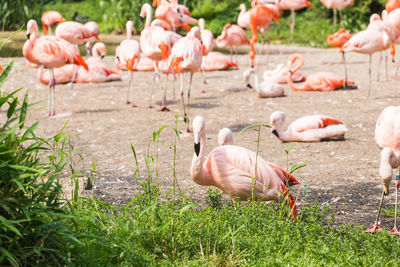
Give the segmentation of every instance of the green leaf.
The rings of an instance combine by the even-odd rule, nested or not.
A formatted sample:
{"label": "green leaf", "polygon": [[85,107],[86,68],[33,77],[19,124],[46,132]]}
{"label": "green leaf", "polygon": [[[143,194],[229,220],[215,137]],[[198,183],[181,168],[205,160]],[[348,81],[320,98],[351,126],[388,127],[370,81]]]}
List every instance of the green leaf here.
{"label": "green leaf", "polygon": [[22,25],[18,30],[13,33],[8,37],[4,40],[3,41],[0,45],[0,50],[2,49],[7,42],[11,39],[19,32],[23,29],[24,25]]}
{"label": "green leaf", "polygon": [[20,124],[20,129],[22,129],[24,125],[26,117],[28,106],[28,94],[26,93],[22,104],[20,116],[19,122]]}
{"label": "green leaf", "polygon": [[14,65],[14,61],[13,61],[9,64],[8,64],[1,74],[0,77],[0,88],[1,88],[5,81],[12,69]]}
{"label": "green leaf", "polygon": [[199,206],[199,205],[195,203],[191,203],[186,205],[182,208],[181,208],[179,212],[181,213],[179,214],[181,214],[187,210],[191,208]]}
{"label": "green leaf", "polygon": [[16,98],[15,98],[10,105],[7,112],[7,118],[9,118],[14,114],[16,107],[18,103],[18,99]]}
{"label": "green leaf", "polygon": [[241,130],[239,133],[242,133],[247,130],[251,128],[259,126],[258,124],[251,124]]}
{"label": "green leaf", "polygon": [[297,170],[302,168],[308,165],[306,164],[301,164],[303,165],[296,164],[291,166],[290,174],[291,174]]}
{"label": "green leaf", "polygon": [[285,151],[286,154],[290,154],[289,153],[293,148],[295,145],[293,144],[289,146]]}

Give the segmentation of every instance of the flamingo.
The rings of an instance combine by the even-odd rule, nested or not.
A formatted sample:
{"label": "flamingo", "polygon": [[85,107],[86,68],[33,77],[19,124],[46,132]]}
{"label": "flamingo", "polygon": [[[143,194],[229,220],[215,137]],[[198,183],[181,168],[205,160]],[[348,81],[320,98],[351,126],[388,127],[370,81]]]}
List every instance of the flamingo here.
{"label": "flamingo", "polygon": [[[249,55],[251,63],[250,66],[254,68],[254,63],[255,53],[254,46],[258,39],[258,29],[266,29],[267,29],[269,24],[271,23],[273,19],[279,24],[279,12],[277,8],[272,8],[268,6],[262,5],[256,5],[250,9],[250,25],[252,37],[250,41],[250,51]],[[265,31],[262,30],[262,37]],[[263,40],[264,43],[264,37]]]}
{"label": "flamingo", "polygon": [[[306,80],[304,85],[300,86],[296,86],[293,81],[293,76],[296,72],[298,70],[304,65],[304,61],[302,55],[291,55],[288,60],[288,68],[291,69],[288,81],[289,86],[295,91],[330,91],[338,89],[346,89],[344,86],[345,84],[350,86],[351,89],[355,89],[358,87],[354,83],[354,81],[344,79],[331,72],[317,72],[310,75]],[[299,65],[292,70],[292,66],[298,59],[300,61]]]}
{"label": "flamingo", "polygon": [[200,40],[201,36],[200,29],[197,27],[193,27],[187,36],[177,41],[173,47],[171,53],[171,59],[169,69],[170,73],[174,67],[177,72],[179,76],[181,72],[190,72],[190,78],[188,90],[187,92],[188,98],[187,113],[185,106],[183,90],[183,75],[181,75],[181,87],[180,91],[184,114],[184,119],[187,124],[186,132],[190,132],[189,127],[189,119],[190,97],[193,75],[197,71],[200,69],[202,61],[202,52],[203,48]]}
{"label": "flamingo", "polygon": [[290,40],[293,40],[293,36],[295,24],[295,10],[298,10],[307,7],[311,9],[313,8],[312,4],[307,0],[275,0],[275,4],[282,10],[290,10],[291,12],[291,19],[290,36]]}
{"label": "flamingo", "polygon": [[371,82],[371,69],[372,55],[379,51],[383,51],[389,48],[392,42],[390,37],[388,33],[383,28],[379,27],[373,27],[360,32],[356,34],[347,42],[341,47],[340,52],[355,52],[369,55],[369,67],[368,71],[369,75],[368,98],[370,96]]}
{"label": "flamingo", "polygon": [[129,80],[127,96],[126,104],[131,104],[131,107],[136,107],[134,103],[130,99],[130,91],[132,90],[133,78],[133,71],[135,64],[136,60],[140,60],[140,52],[139,43],[135,40],[132,39],[133,25],[133,21],[129,21],[126,23],[127,35],[127,39],[123,40],[120,45],[116,49],[116,58],[115,63],[118,70],[125,69],[129,71]]}
{"label": "flamingo", "polygon": [[[86,23],[83,25],[97,36],[99,35],[99,27],[97,23],[93,21],[90,21]],[[85,46],[87,50],[88,55],[91,56],[92,54],[92,50],[93,42],[94,41],[90,40],[86,42]]]}
{"label": "flamingo", "polygon": [[[326,41],[328,45],[341,48],[351,37],[351,34],[343,28],[342,28],[337,31],[337,32],[333,34],[328,36]],[[345,53],[346,52],[342,51],[342,56],[344,64],[345,74],[345,82],[344,87],[347,87],[347,78],[348,80],[346,61],[345,57]]]}
{"label": "flamingo", "polygon": [[255,70],[251,68],[249,69],[248,69],[244,72],[244,76],[245,82],[249,88],[254,88],[250,85],[249,81],[252,74],[254,76],[255,88],[260,98],[274,97],[283,96],[284,94],[284,89],[282,85],[278,84],[272,79],[266,80],[261,83],[259,83],[258,76]]}
{"label": "flamingo", "polygon": [[38,26],[35,20],[29,20],[27,26],[27,38],[28,38],[23,47],[23,54],[26,59],[35,64],[42,65],[47,68],[50,68],[50,75],[51,79],[49,81],[49,116],[55,115],[55,86],[56,82],[54,77],[54,73],[53,69],[64,66],[66,64],[74,64],[83,66],[88,71],[88,67],[83,59],[71,44],[65,40],[59,37],[46,35],[38,38]]}
{"label": "flamingo", "polygon": [[[390,12],[388,15],[384,16],[385,22],[390,25],[391,28],[395,35],[397,30],[397,36],[395,37],[398,37],[400,30],[400,9],[395,9],[391,11]],[[398,63],[397,65],[396,72],[394,76],[394,78],[398,78],[397,73],[398,73],[399,65]],[[396,38],[395,43],[398,44],[399,42],[398,38],[397,40]],[[394,52],[395,51],[391,51],[393,56]]]}
{"label": "flamingo", "polygon": [[[375,131],[375,140],[377,144],[381,149],[381,160],[379,170],[379,175],[384,186],[377,216],[375,224],[366,230],[365,232],[383,231],[379,226],[379,219],[384,196],[389,194],[389,188],[393,174],[393,169],[400,167],[400,106],[389,106],[384,109],[377,120]],[[395,212],[394,221],[394,228],[389,232],[392,234],[400,235],[400,233],[397,228],[397,216],[398,194],[398,190],[400,185],[399,176],[396,176],[396,181],[395,185],[396,191]]]}
{"label": "flamingo", "polygon": [[86,60],[86,62],[89,68],[88,72],[84,71],[81,67],[78,71],[78,75],[76,81],[78,83],[98,83],[110,81],[114,81],[121,80],[121,77],[112,70],[108,68],[106,64],[102,60],[106,54],[106,47],[103,43],[99,42],[94,45],[92,50],[93,52],[93,56]]}
{"label": "flamingo", "polygon": [[[98,36],[93,32],[87,28],[82,24],[78,22],[71,21],[67,21],[58,25],[55,31],[56,36],[65,40],[75,45],[78,52],[78,46],[86,42],[95,40],[99,40]],[[77,74],[77,69],[75,66],[73,77],[69,87],[71,89],[73,89],[73,84],[75,81]]]}
{"label": "flamingo", "polygon": [[[205,29],[205,20],[202,18],[200,18],[199,21],[199,26],[201,34],[201,39],[203,47],[203,57],[202,61],[204,61],[205,57],[213,50],[214,44],[214,38],[212,32],[209,30]],[[204,75],[204,70],[202,67],[201,70],[203,81],[204,84],[207,84],[207,80],[206,82]]]}
{"label": "flamingo", "polygon": [[272,126],[272,133],[284,142],[318,142],[322,140],[336,138],[344,138],[345,132],[348,131],[347,127],[340,121],[329,116],[323,115],[314,115],[302,117],[296,120],[289,125],[286,132],[283,132],[282,128],[286,119],[285,113],[281,111],[275,111],[270,116],[270,123]]}
{"label": "flamingo", "polygon": [[[159,1],[159,2],[155,11],[155,17],[163,22],[163,26],[166,30],[170,30],[175,31],[182,27],[186,29],[188,33],[190,29],[189,24],[197,24],[198,22],[197,20],[191,17],[186,7],[177,3],[170,3],[167,1]],[[154,4],[153,2],[153,6],[155,6]]]}
{"label": "flamingo", "polygon": [[[56,84],[62,84],[71,82],[73,74],[73,69],[74,71],[73,65],[68,64],[58,68],[54,68],[53,70],[54,78]],[[46,85],[50,84],[51,78],[51,72],[45,72],[44,69],[43,65],[39,65],[37,73],[37,76],[40,82]]]}
{"label": "flamingo", "polygon": [[[284,64],[278,64],[274,70],[268,70],[264,71],[263,76],[263,80],[265,81],[270,80],[272,79],[275,83],[282,84],[286,84],[290,75],[290,73],[288,67],[283,65]],[[293,74],[293,78],[294,82],[302,82],[306,80],[306,79],[299,70]]]}
{"label": "flamingo", "polygon": [[233,145],[233,136],[232,131],[228,128],[224,128],[220,130],[218,136],[218,143],[220,146],[227,145]]}
{"label": "flamingo", "polygon": [[340,21],[341,26],[343,26],[343,19],[341,10],[347,6],[352,6],[354,5],[354,1],[352,0],[320,0],[324,6],[330,9],[333,9],[333,25],[334,29],[336,29],[337,17],[337,11],[339,11]]}
{"label": "flamingo", "polygon": [[234,68],[238,69],[238,68],[237,64],[228,59],[226,56],[221,53],[217,52],[211,52],[204,56],[203,55],[201,66],[201,70],[206,71],[224,70],[227,69]]}
{"label": "flamingo", "polygon": [[[154,62],[154,76],[159,86],[160,92],[162,89],[159,73],[158,65],[160,61],[168,59],[171,49],[172,45],[170,35],[161,27],[157,25],[149,25],[141,32],[140,39],[140,46],[143,54]],[[149,4],[145,3],[142,7],[140,15],[142,18],[146,15],[146,25],[148,25],[147,22],[151,20],[151,12],[152,8]],[[162,101],[162,105],[159,111],[170,111],[166,106],[166,87],[165,87]],[[151,103],[146,107],[151,109]],[[154,85],[154,81],[153,83],[152,92]]]}
{"label": "flamingo", "polygon": [[237,51],[236,47],[241,45],[248,44],[248,40],[245,31],[240,27],[236,25],[226,24],[228,25],[225,25],[223,30],[220,36],[217,37],[216,42],[217,46],[221,48],[228,46],[230,47],[230,60],[232,60],[232,55],[233,47],[235,47],[235,53],[237,56]]}
{"label": "flamingo", "polygon": [[43,27],[43,34],[46,36],[48,29],[51,35],[51,27],[66,21],[66,19],[62,17],[62,16],[59,12],[55,11],[47,11],[42,15],[41,20]]}
{"label": "flamingo", "polygon": [[215,147],[209,154],[206,159],[204,159],[206,151],[206,138],[205,119],[198,115],[193,121],[194,143],[194,152],[191,168],[191,176],[193,181],[202,186],[213,186],[218,188],[228,195],[233,199],[247,200],[250,198],[268,201],[273,200],[278,202],[285,201],[290,206],[292,219],[297,220],[297,207],[294,199],[286,186],[289,182],[295,184],[299,183],[293,176],[287,173],[279,167],[266,161],[255,153],[243,147],[232,145],[226,145]]}
{"label": "flamingo", "polygon": [[400,1],[398,0],[389,0],[386,2],[385,9],[389,13],[396,9],[400,8]]}

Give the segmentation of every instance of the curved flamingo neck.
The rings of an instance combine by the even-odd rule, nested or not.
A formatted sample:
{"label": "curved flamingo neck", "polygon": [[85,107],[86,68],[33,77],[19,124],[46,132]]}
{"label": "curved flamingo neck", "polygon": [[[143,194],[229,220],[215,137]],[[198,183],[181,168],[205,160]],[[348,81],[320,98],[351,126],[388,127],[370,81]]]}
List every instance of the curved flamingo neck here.
{"label": "curved flamingo neck", "polygon": [[253,71],[251,73],[253,74],[254,78],[255,90],[256,88],[257,93],[260,93],[260,85],[257,72]]}
{"label": "curved flamingo neck", "polygon": [[278,138],[281,140],[287,142],[285,141],[290,141],[291,139],[291,138],[290,134],[288,130],[284,132],[282,129],[285,122],[285,120],[284,118],[276,128],[276,130],[279,136]]}
{"label": "curved flamingo neck", "polygon": [[198,157],[195,152],[192,160],[191,171],[191,176],[194,182],[195,182],[200,185],[205,186],[211,186],[215,185],[215,184],[212,178],[207,169],[203,166],[204,164],[204,160],[206,145],[206,135],[204,129],[203,131],[199,137],[200,151]]}
{"label": "curved flamingo neck", "polygon": [[149,27],[151,25],[152,15],[152,8],[149,4],[145,4],[144,6],[145,10],[146,20],[145,24],[145,28]]}
{"label": "curved flamingo neck", "polygon": [[[293,76],[297,70],[298,71],[304,64],[304,61],[302,57],[298,56],[296,56],[292,59],[288,59],[290,60],[288,66],[288,68],[290,72],[288,80],[288,84],[292,89],[296,91],[300,91],[304,90],[304,87],[298,87],[294,84],[293,80]],[[299,60],[299,64],[292,70],[290,69],[297,60]]]}

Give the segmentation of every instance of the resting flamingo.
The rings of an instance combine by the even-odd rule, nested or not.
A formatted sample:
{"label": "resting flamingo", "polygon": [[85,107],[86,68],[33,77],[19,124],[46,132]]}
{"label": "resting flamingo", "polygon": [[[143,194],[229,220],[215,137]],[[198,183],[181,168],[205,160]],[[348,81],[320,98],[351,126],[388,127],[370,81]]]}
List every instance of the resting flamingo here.
{"label": "resting flamingo", "polygon": [[87,59],[86,62],[89,68],[87,72],[81,68],[78,71],[78,75],[75,83],[100,83],[104,82],[121,80],[121,77],[114,71],[108,68],[106,64],[102,60],[106,55],[106,47],[103,43],[99,42],[94,45],[92,50],[93,56]]}
{"label": "resting flamingo", "polygon": [[201,66],[201,70],[206,71],[224,70],[232,68],[237,69],[239,69],[238,68],[237,64],[230,60],[223,54],[219,52],[209,52],[207,56],[203,56]]}
{"label": "resting flamingo", "polygon": [[[326,41],[328,45],[340,48],[351,38],[351,34],[343,28],[342,28],[337,31],[337,32],[333,34],[328,36]],[[342,51],[342,56],[344,64],[345,74],[345,82],[344,87],[347,87],[347,78],[348,80],[346,61],[345,57],[345,53],[346,52]]]}
{"label": "resting flamingo", "polygon": [[218,143],[220,146],[227,145],[233,145],[233,136],[232,131],[228,128],[224,128],[220,130],[218,136]]}
{"label": "resting flamingo", "polygon": [[[384,109],[380,115],[376,124],[375,133],[375,140],[378,146],[382,149],[381,154],[381,158],[379,170],[379,175],[384,186],[379,206],[377,217],[374,225],[365,231],[368,232],[383,231],[379,226],[379,219],[384,196],[389,194],[389,188],[393,174],[393,169],[400,167],[400,106],[389,106]],[[389,232],[392,234],[400,235],[400,233],[397,228],[397,216],[398,194],[398,190],[400,185],[399,176],[396,176],[395,188],[396,190],[395,212],[394,219],[394,228]]]}
{"label": "resting flamingo", "polygon": [[175,67],[175,69],[179,76],[181,72],[190,72],[190,77],[189,86],[187,92],[188,97],[187,112],[186,109],[184,100],[183,83],[183,75],[181,75],[181,87],[180,91],[184,114],[184,118],[187,125],[186,132],[190,132],[189,127],[189,120],[190,98],[191,88],[192,84],[193,74],[200,69],[202,60],[202,52],[203,48],[200,40],[201,38],[200,29],[197,27],[193,27],[187,36],[177,41],[173,47],[171,53],[171,59],[169,69],[170,73]]}
{"label": "resting flamingo", "polygon": [[53,69],[64,66],[66,64],[74,64],[83,66],[88,71],[88,67],[82,57],[76,51],[73,45],[61,38],[54,36],[45,35],[39,38],[38,37],[38,27],[35,20],[29,20],[27,27],[27,35],[28,39],[23,46],[23,54],[26,59],[35,64],[42,65],[47,68],[50,68],[50,77],[49,86],[50,90],[49,95],[49,116],[55,115],[55,86],[56,82],[54,78],[54,74]]}
{"label": "resting flamingo", "polygon": [[352,0],[320,0],[324,6],[330,9],[333,9],[333,24],[334,30],[336,30],[337,18],[337,11],[339,11],[340,21],[340,25],[343,26],[343,19],[341,10],[347,6],[352,6],[354,5],[354,1]]}
{"label": "resting flamingo", "polygon": [[[264,81],[268,80],[272,80],[276,83],[281,84],[286,84],[288,81],[289,76],[291,75],[289,71],[288,66],[282,65],[284,64],[279,64],[272,70],[268,70],[264,71],[263,75],[263,79]],[[299,70],[293,74],[292,78],[294,82],[303,82],[307,79],[306,78]]]}
{"label": "resting flamingo", "polygon": [[[54,68],[53,71],[54,78],[55,82],[55,84],[63,84],[71,82],[74,70],[73,65],[68,64],[58,68]],[[45,72],[43,65],[40,65],[37,72],[37,76],[40,82],[46,85],[50,84],[51,78],[51,72],[49,71]]]}
{"label": "resting flamingo", "polygon": [[[99,32],[99,27],[97,23],[93,21],[90,21],[88,22],[83,25],[97,36],[99,35],[100,31]],[[94,44],[93,40],[90,40],[86,42],[85,46],[87,50],[88,56],[91,56],[92,54],[93,42]]]}
{"label": "resting flamingo", "polygon": [[230,60],[232,60],[233,48],[235,49],[235,53],[237,56],[237,46],[248,44],[248,40],[245,31],[240,27],[236,25],[226,24],[228,25],[225,25],[223,30],[220,36],[217,37],[216,42],[217,46],[221,48],[223,48],[227,46],[229,46],[230,50]]}
{"label": "resting flamingo", "polygon": [[129,71],[129,80],[127,96],[126,104],[131,104],[131,107],[136,107],[132,99],[132,103],[130,97],[130,93],[132,89],[133,79],[133,71],[135,64],[138,59],[140,62],[140,52],[139,43],[135,40],[132,39],[133,25],[133,21],[128,21],[126,24],[127,35],[127,39],[123,40],[120,45],[116,49],[116,58],[115,63],[118,70],[125,69]]}
{"label": "resting flamingo", "polygon": [[[352,80],[346,80],[342,78],[331,72],[317,72],[312,74],[308,77],[303,85],[298,86],[294,84],[293,79],[293,75],[304,65],[304,61],[302,55],[291,55],[288,60],[288,67],[290,70],[290,74],[288,79],[288,83],[291,88],[295,91],[332,91],[338,89],[348,89],[346,88],[356,89],[357,87]],[[298,59],[300,62],[297,67],[293,68],[293,65]],[[344,87],[346,81],[347,87]]]}
{"label": "resting flamingo", "polygon": [[307,7],[311,9],[313,8],[311,3],[307,0],[275,0],[275,4],[282,10],[290,10],[291,12],[291,19],[290,36],[290,40],[293,40],[293,36],[295,24],[295,10],[298,10]]}
{"label": "resting flamingo", "polygon": [[174,3],[170,3],[167,1],[160,1],[155,11],[155,17],[163,22],[163,27],[167,30],[175,31],[182,27],[186,29],[188,33],[190,30],[189,24],[197,24],[198,22],[196,19],[192,18],[188,12],[187,8],[181,5]]}
{"label": "resting flamingo", "polygon": [[369,78],[368,93],[368,97],[370,96],[371,82],[371,69],[372,55],[379,51],[383,51],[389,48],[392,42],[389,35],[384,29],[380,28],[371,28],[360,32],[354,35],[349,41],[344,44],[340,50],[340,52],[355,52],[369,55],[369,66],[368,70]]}
{"label": "resting flamingo", "polygon": [[[290,206],[292,218],[297,220],[297,207],[294,199],[286,186],[287,183],[298,184],[299,182],[291,175],[287,173],[277,166],[269,163],[259,156],[257,158],[255,153],[243,147],[231,145],[226,145],[215,147],[205,159],[206,147],[206,136],[205,121],[203,117],[197,116],[193,121],[194,143],[194,153],[191,168],[191,176],[194,182],[202,186],[213,186],[219,188],[222,192],[228,194],[234,201],[237,197],[241,200],[256,199],[267,201],[273,200],[278,202],[285,201]],[[257,170],[255,165],[257,163]]]}
{"label": "resting flamingo", "polygon": [[300,118],[291,123],[288,127],[286,132],[283,132],[282,128],[286,120],[286,116],[284,112],[280,111],[275,111],[270,116],[270,123],[272,126],[272,133],[278,137],[281,140],[285,142],[316,142],[327,139],[338,138],[344,138],[345,132],[348,131],[347,127],[340,121],[329,116],[323,115],[313,115]]}
{"label": "resting flamingo", "polygon": [[66,20],[59,12],[55,11],[47,11],[42,15],[41,20],[43,27],[43,34],[46,35],[48,35],[47,34],[48,29],[51,35],[51,27],[66,21]]}
{"label": "resting flamingo", "polygon": [[272,79],[266,80],[261,83],[259,83],[257,72],[254,69],[250,68],[251,69],[247,69],[244,73],[244,76],[245,82],[249,88],[254,88],[250,85],[249,80],[253,74],[254,78],[255,88],[260,98],[274,97],[283,96],[284,94],[284,90],[283,86],[277,83]]}

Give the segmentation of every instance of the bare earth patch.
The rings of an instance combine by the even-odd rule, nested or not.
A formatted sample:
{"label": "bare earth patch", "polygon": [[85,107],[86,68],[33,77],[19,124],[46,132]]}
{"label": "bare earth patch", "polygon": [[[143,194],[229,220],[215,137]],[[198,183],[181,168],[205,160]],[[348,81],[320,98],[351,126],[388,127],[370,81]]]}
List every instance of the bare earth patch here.
{"label": "bare earth patch", "polygon": [[[349,78],[355,81],[361,88],[357,90],[326,92],[295,92],[285,85],[286,97],[266,99],[260,99],[254,91],[245,87],[241,73],[248,67],[248,55],[239,55],[239,70],[206,73],[209,85],[203,85],[200,74],[194,76],[190,114],[191,120],[197,115],[205,116],[207,125],[208,152],[217,144],[217,134],[222,127],[230,127],[234,132],[234,143],[255,150],[256,131],[251,130],[238,134],[241,129],[252,123],[268,124],[269,116],[275,110],[286,111],[288,123],[301,116],[315,114],[326,114],[343,121],[349,129],[345,141],[337,141],[313,143],[296,143],[289,157],[289,164],[308,164],[305,168],[299,170],[294,174],[310,189],[306,197],[303,185],[293,187],[294,193],[299,192],[299,204],[315,200],[332,207],[332,212],[336,214],[337,223],[372,224],[376,215],[378,203],[382,188],[378,175],[380,152],[374,140],[375,123],[381,111],[388,105],[398,105],[400,90],[398,81],[392,79],[388,82],[376,82],[377,68],[373,68],[372,99],[366,100],[368,81],[368,56],[348,54]],[[138,182],[134,179],[135,164],[130,145],[135,147],[139,158],[141,174],[145,174],[145,155],[154,131],[163,125],[174,126],[175,114],[182,115],[178,83],[176,83],[176,102],[169,101],[170,112],[157,112],[162,93],[154,87],[152,104],[156,107],[150,110],[145,109],[151,98],[152,72],[134,73],[134,96],[137,109],[124,105],[128,81],[126,72],[122,74],[124,81],[101,84],[77,84],[71,92],[66,85],[56,85],[56,117],[46,119],[48,88],[36,79],[36,69],[27,69],[24,58],[16,58],[14,70],[4,86],[9,92],[21,87],[28,89],[31,102],[45,100],[30,112],[29,121],[41,120],[39,134],[49,137],[60,130],[67,121],[66,132],[72,135],[75,149],[85,156],[87,162],[95,161],[97,170],[101,175],[95,183],[94,192],[104,200],[117,204],[128,203],[138,190]],[[197,185],[190,178],[190,169],[193,152],[193,139],[181,137],[177,147],[177,176],[180,187],[185,192],[192,192],[195,200],[204,201],[206,188]],[[322,64],[323,60],[340,62],[342,56],[335,50],[291,48],[282,51],[300,51],[306,60],[303,72],[306,76],[317,71],[331,71],[344,76],[343,64]],[[167,129],[162,133],[159,151],[160,165],[160,182],[166,192],[172,186],[172,179],[173,135],[171,130]],[[282,143],[267,129],[262,129],[261,149],[260,155],[267,160],[286,168],[286,155],[284,151],[290,144]],[[270,64],[286,63],[287,54],[275,54],[270,56]],[[394,204],[394,188],[384,203],[386,207]],[[383,218],[384,228],[391,229],[393,219]],[[169,81],[168,100],[172,100],[172,83]],[[114,57],[105,57],[109,67],[113,66]],[[380,80],[384,80],[384,64],[382,64]],[[180,120],[178,128],[184,130],[185,124]],[[155,148],[151,146],[149,153],[155,157]],[[377,66],[379,58],[377,54],[373,62]],[[391,75],[394,71],[393,64],[389,63]],[[2,59],[2,64],[12,60]],[[265,70],[265,64],[258,69]],[[165,84],[164,74],[161,81]],[[274,52],[280,50],[275,47]]]}

